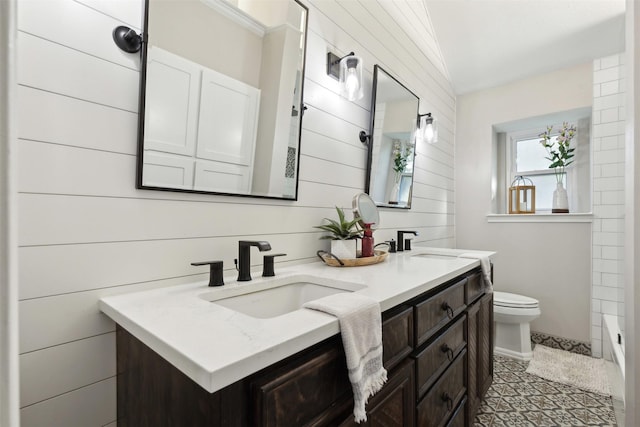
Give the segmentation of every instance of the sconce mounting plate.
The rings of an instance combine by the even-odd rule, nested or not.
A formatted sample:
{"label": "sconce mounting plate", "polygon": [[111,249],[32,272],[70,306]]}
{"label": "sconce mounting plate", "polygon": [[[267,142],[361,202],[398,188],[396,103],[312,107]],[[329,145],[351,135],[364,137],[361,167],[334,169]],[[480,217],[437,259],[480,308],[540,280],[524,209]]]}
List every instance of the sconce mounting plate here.
{"label": "sconce mounting plate", "polygon": [[337,80],[339,80],[340,66],[340,62],[341,58],[331,52],[327,52],[327,74],[333,77]]}
{"label": "sconce mounting plate", "polygon": [[137,52],[141,49],[142,43],[142,36],[129,27],[125,26],[118,26],[112,31],[113,39],[117,46],[122,50],[128,53],[133,53]]}

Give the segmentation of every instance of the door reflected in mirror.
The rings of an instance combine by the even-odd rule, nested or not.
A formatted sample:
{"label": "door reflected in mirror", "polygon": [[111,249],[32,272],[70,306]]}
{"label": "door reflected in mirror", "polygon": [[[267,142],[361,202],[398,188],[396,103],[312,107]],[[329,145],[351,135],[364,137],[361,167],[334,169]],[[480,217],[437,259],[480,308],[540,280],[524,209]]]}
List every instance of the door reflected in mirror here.
{"label": "door reflected in mirror", "polygon": [[264,197],[296,200],[297,195],[307,19],[308,9],[295,0],[148,0],[145,4],[145,35],[149,42],[144,44],[143,55],[137,183],[138,188]]}
{"label": "door reflected in mirror", "polygon": [[368,157],[368,169],[366,187],[366,191],[378,206],[403,208],[408,210],[411,206],[414,168],[415,148],[415,132],[419,103],[419,98],[378,65],[374,66],[374,86],[372,100],[372,116]]}

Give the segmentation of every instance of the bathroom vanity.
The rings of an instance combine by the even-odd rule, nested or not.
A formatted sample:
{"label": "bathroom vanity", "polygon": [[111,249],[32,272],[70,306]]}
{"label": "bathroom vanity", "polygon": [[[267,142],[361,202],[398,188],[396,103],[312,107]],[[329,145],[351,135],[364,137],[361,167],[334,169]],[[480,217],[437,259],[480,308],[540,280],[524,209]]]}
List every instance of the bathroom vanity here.
{"label": "bathroom vanity", "polygon": [[[210,302],[215,296],[203,283],[103,298],[100,308],[117,322],[118,420],[119,426],[236,426],[353,425],[353,401],[337,319],[323,313],[302,309],[277,316],[257,319]],[[283,269],[278,275],[302,274],[331,281],[357,284],[357,291],[378,300],[383,312],[383,361],[388,373],[388,382],[367,404],[368,421],[360,425],[436,426],[471,426],[478,407],[492,380],[493,318],[492,295],[485,292],[478,260],[458,257],[464,251],[417,248],[410,252],[391,254],[384,263],[360,268],[333,268],[314,263]],[[240,286],[232,281],[225,286],[227,294]],[[264,279],[253,279],[259,285]]]}

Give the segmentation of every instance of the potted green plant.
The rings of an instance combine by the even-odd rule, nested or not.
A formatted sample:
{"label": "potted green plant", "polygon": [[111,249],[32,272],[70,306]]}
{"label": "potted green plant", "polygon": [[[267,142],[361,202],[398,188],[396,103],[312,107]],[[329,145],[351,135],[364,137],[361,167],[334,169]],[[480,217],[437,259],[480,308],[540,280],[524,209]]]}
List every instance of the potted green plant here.
{"label": "potted green plant", "polygon": [[357,255],[357,238],[361,237],[361,231],[357,226],[361,218],[356,215],[352,221],[347,220],[344,211],[340,208],[336,206],[336,210],[338,215],[338,220],[327,218],[323,218],[328,223],[313,227],[330,233],[319,238],[322,239],[331,239],[331,253],[339,258],[346,259],[355,259]]}
{"label": "potted green plant", "polygon": [[573,163],[573,160],[575,148],[571,146],[571,142],[576,133],[576,127],[564,121],[562,127],[556,137],[552,136],[552,132],[553,126],[548,126],[546,131],[539,135],[543,139],[539,140],[550,156],[545,158],[551,162],[549,168],[554,170],[557,182],[557,187],[553,194],[552,213],[569,213],[568,198],[566,190],[563,184],[566,167]]}

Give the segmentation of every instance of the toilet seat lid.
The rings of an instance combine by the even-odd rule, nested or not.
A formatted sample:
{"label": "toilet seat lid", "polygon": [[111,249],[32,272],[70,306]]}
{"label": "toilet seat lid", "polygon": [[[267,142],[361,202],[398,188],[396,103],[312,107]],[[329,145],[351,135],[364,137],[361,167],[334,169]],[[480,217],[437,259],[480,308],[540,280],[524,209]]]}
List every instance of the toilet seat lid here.
{"label": "toilet seat lid", "polygon": [[499,292],[495,291],[494,294],[494,305],[505,307],[512,307],[531,308],[538,307],[539,303],[536,299],[522,295],[504,292]]}

